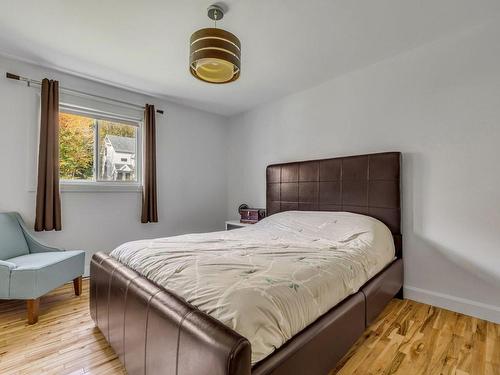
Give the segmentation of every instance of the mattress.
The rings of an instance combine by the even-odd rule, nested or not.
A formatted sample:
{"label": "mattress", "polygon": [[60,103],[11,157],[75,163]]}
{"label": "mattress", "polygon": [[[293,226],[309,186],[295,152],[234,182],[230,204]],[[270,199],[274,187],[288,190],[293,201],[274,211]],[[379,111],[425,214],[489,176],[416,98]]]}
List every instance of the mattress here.
{"label": "mattress", "polygon": [[230,231],[183,235],[172,237],[128,242],[115,249],[110,255],[155,283],[176,294],[201,310],[217,319],[249,340],[252,348],[252,365],[263,359],[345,298],[358,291],[361,286],[394,259],[395,251],[391,232],[382,222],[367,216],[344,212],[321,212],[289,211],[273,215],[251,226]]}

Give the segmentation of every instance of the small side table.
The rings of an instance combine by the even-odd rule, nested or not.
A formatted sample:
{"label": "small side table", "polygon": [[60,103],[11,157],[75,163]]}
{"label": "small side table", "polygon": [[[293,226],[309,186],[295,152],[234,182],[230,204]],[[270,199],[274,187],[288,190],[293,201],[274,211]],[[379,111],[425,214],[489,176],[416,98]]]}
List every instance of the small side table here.
{"label": "small side table", "polygon": [[252,225],[253,224],[247,223],[242,223],[238,220],[228,220],[230,221],[226,221],[225,224],[226,230],[231,230],[241,228]]}

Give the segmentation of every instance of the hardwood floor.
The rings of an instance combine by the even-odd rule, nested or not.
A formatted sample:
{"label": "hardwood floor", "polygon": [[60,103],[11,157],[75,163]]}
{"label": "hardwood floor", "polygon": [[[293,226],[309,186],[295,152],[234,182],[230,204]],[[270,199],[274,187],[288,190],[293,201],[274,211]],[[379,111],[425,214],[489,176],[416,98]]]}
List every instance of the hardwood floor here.
{"label": "hardwood floor", "polygon": [[25,301],[0,301],[0,374],[5,375],[16,374],[97,374],[101,375],[110,374],[125,374],[119,361],[116,356],[92,321],[88,311],[88,280],[84,280],[82,294],[78,298],[74,293],[73,284],[67,284],[48,295],[41,298],[39,320],[37,324],[27,326],[25,305]]}
{"label": "hardwood floor", "polygon": [[446,310],[408,300],[393,300],[381,314],[376,322],[372,324],[330,375],[373,374],[413,374],[493,375],[500,375],[500,325]]}
{"label": "hardwood floor", "polygon": [[[377,320],[363,335],[330,375],[364,374],[415,374],[500,375],[500,325],[411,301],[393,300]],[[26,320],[25,301],[0,301],[0,374],[73,374],[88,375],[125,374],[120,362],[92,321],[88,312],[88,280],[84,280],[81,297],[74,297],[73,284],[68,284],[41,299],[39,323],[28,326]]]}

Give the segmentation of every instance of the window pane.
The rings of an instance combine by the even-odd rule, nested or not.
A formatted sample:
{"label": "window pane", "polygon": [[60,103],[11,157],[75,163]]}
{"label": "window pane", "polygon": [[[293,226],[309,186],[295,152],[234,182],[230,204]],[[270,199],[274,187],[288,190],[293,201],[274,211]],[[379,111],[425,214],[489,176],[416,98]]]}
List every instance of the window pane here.
{"label": "window pane", "polygon": [[98,179],[109,181],[137,181],[136,170],[136,163],[137,129],[135,126],[109,121],[99,120],[99,162]]}
{"label": "window pane", "polygon": [[93,180],[94,156],[94,128],[95,122],[92,118],[71,114],[61,112],[59,116],[59,131],[60,153],[60,178],[63,180]]}

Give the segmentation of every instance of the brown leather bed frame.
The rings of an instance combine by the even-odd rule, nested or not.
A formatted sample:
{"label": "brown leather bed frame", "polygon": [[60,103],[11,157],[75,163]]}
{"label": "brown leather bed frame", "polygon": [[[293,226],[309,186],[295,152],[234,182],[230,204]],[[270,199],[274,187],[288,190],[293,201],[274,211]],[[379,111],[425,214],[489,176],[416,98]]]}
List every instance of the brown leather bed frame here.
{"label": "brown leather bed frame", "polygon": [[373,216],[386,224],[393,233],[397,258],[358,291],[330,310],[276,351],[252,367],[251,362],[251,348],[248,340],[207,314],[202,312],[173,293],[158,286],[124,265],[101,252],[93,256],[91,263],[90,310],[93,319],[119,357],[130,375],[143,374],[209,375],[326,374],[331,370],[394,296],[402,297],[403,274],[402,243],[400,224],[400,152],[384,153],[272,165],[267,168],[267,215],[283,211],[296,210],[349,211]]}

